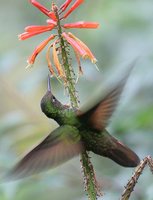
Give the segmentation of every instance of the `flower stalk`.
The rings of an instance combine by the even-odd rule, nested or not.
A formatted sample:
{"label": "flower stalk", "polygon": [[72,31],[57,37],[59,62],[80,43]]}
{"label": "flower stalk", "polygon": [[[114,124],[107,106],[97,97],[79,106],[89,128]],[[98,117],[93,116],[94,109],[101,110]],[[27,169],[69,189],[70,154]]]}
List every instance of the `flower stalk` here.
{"label": "flower stalk", "polygon": [[70,98],[71,103],[71,107],[76,108],[78,108],[78,101],[76,93],[75,84],[75,82],[72,74],[74,74],[74,72],[73,68],[70,67],[68,56],[67,54],[65,42],[62,36],[62,30],[59,17],[58,13],[58,9],[54,4],[53,9],[53,10],[57,19],[57,26],[59,41],[61,49],[61,55],[64,69],[65,75],[64,80],[65,78],[66,89],[67,87]]}
{"label": "flower stalk", "polygon": [[84,179],[85,191],[86,191],[88,195],[88,199],[91,200],[96,200],[98,196],[99,197],[103,195],[102,194],[100,191],[100,188],[96,179],[94,169],[92,164],[90,160],[90,158],[87,152],[85,150],[85,152],[81,154],[81,161],[80,159],[82,166],[83,173]]}
{"label": "flower stalk", "polygon": [[[75,83],[73,77],[72,78],[72,73],[74,74],[73,68],[70,67],[68,56],[67,54],[65,42],[62,36],[62,28],[61,28],[59,16],[57,11],[58,11],[57,7],[55,6],[53,10],[54,10],[56,18],[57,18],[57,23],[58,35],[60,42],[61,52],[64,70],[65,73],[66,85],[68,89],[68,92],[70,96],[71,107],[77,109],[79,105],[78,104],[78,99],[76,95]],[[87,152],[85,150],[85,152],[81,154],[81,158],[80,160],[82,165],[82,169],[84,180],[85,191],[87,192],[89,200],[96,200],[98,195],[99,196],[101,195],[99,189],[95,176],[95,174],[92,163],[91,164],[90,159]]]}

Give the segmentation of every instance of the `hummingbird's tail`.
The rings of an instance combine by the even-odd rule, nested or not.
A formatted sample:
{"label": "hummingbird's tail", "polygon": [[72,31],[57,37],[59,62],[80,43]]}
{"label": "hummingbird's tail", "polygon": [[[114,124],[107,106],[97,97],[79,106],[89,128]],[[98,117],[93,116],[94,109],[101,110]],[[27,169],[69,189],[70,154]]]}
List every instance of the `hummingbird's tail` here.
{"label": "hummingbird's tail", "polygon": [[[107,157],[111,159],[120,165],[126,167],[135,167],[140,163],[140,159],[139,158],[136,154],[136,153],[132,151],[132,150],[122,143],[112,136],[106,131],[106,138],[102,138],[106,140],[105,144],[98,150],[99,151],[94,153],[96,153],[103,156]],[[105,137],[105,135],[102,136]]]}
{"label": "hummingbird's tail", "polygon": [[129,148],[119,141],[114,138],[113,137],[114,142],[113,149],[112,147],[108,153],[107,151],[107,157],[108,157],[120,165],[126,167],[135,167],[140,163],[140,159],[139,158],[136,154],[135,152],[134,152]]}

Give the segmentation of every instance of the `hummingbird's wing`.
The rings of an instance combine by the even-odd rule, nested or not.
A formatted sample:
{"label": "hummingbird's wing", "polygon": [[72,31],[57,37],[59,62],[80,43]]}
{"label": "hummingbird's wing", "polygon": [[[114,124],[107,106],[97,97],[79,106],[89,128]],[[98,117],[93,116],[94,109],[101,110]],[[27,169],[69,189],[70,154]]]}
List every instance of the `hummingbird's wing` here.
{"label": "hummingbird's wing", "polygon": [[38,173],[49,169],[57,166],[67,161],[77,155],[83,150],[83,146],[81,142],[80,143],[80,138],[78,130],[74,127],[66,125],[65,126],[61,126],[48,135],[41,143],[32,150],[11,170],[7,174],[4,179],[7,180],[14,180],[18,179]]}
{"label": "hummingbird's wing", "polygon": [[93,105],[90,109],[83,113],[78,114],[78,118],[84,123],[88,126],[97,130],[103,130],[108,124],[110,118],[115,110],[126,82],[131,70],[131,68],[126,74],[122,80],[116,84],[116,86],[111,89],[104,97],[99,99],[98,102]]}

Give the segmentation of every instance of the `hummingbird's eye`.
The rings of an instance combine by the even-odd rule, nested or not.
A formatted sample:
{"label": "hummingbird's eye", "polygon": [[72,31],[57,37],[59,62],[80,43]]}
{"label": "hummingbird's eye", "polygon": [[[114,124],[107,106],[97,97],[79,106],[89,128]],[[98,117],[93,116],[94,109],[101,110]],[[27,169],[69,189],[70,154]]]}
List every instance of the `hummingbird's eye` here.
{"label": "hummingbird's eye", "polygon": [[56,100],[54,96],[53,95],[52,101],[55,102]]}

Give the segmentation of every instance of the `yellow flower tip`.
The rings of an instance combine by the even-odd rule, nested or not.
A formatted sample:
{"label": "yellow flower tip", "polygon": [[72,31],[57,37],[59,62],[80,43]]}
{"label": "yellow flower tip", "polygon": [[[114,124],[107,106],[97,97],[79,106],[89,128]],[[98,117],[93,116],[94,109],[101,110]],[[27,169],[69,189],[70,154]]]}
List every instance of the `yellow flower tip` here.
{"label": "yellow flower tip", "polygon": [[27,69],[34,67],[33,66],[33,64],[28,63],[28,65],[24,68]]}
{"label": "yellow flower tip", "polygon": [[32,67],[33,67],[34,62],[33,62],[28,59],[27,62],[28,63],[26,67],[24,68],[28,69]]}
{"label": "yellow flower tip", "polygon": [[94,59],[91,59],[91,61],[93,64],[97,63],[97,59],[96,58],[92,58]]}
{"label": "yellow flower tip", "polygon": [[21,34],[18,35],[18,40],[23,40],[21,38]]}
{"label": "yellow flower tip", "polygon": [[101,27],[100,26],[99,22],[98,24],[97,22],[97,28]]}
{"label": "yellow flower tip", "polygon": [[94,63],[97,70],[98,71],[100,71],[97,65]]}
{"label": "yellow flower tip", "polygon": [[89,58],[88,54],[85,54],[81,56],[83,59],[88,59]]}

